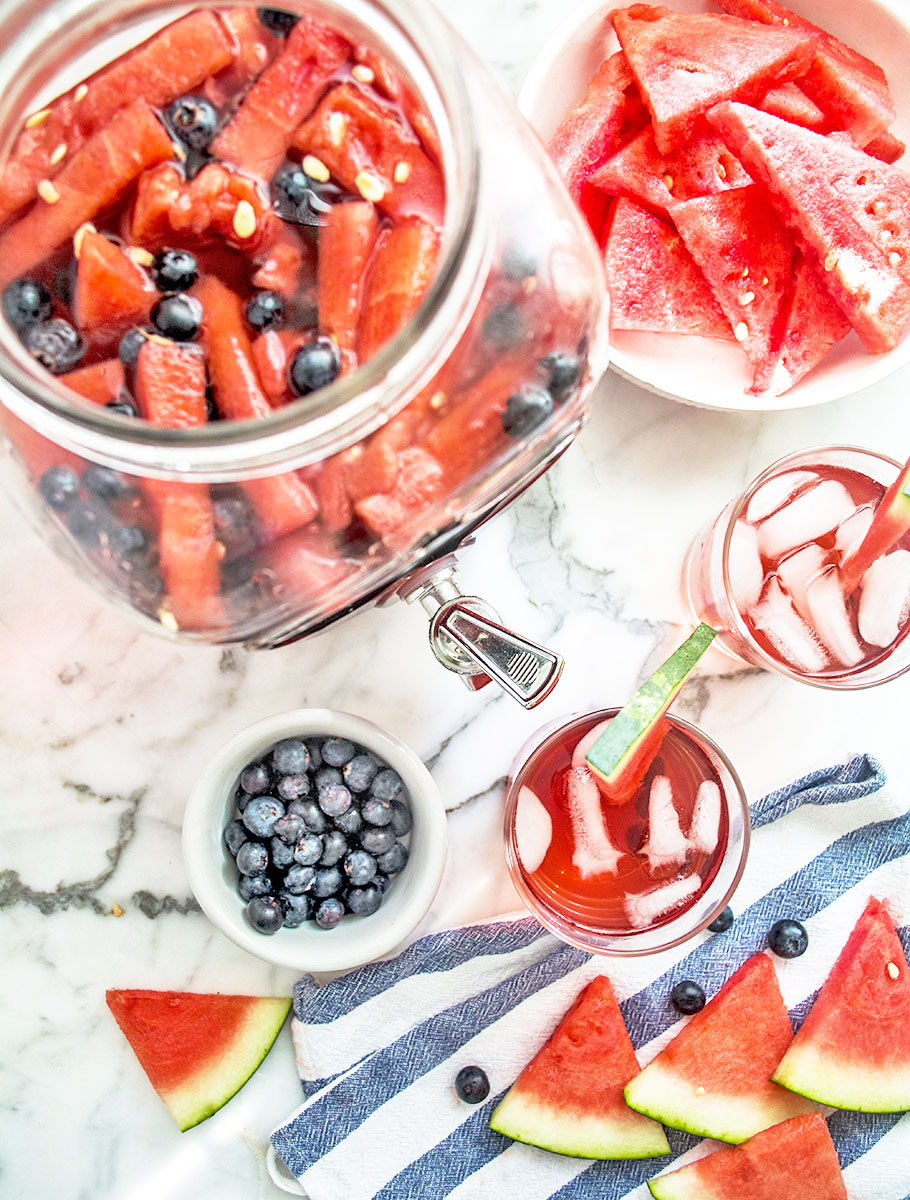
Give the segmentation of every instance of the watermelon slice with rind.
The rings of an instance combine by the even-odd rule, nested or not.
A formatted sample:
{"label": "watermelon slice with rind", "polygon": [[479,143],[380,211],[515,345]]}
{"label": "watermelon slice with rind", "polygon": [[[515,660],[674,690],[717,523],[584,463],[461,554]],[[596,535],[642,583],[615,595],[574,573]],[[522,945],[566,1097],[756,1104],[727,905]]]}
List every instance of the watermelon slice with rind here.
{"label": "watermelon slice with rind", "polygon": [[220,1109],[250,1078],[271,1048],[291,1007],[291,999],[128,989],[107,990],[106,1002],[146,1074],[182,1132],[198,1124]]}
{"label": "watermelon slice with rind", "polygon": [[871,897],[797,1034],[774,1072],[773,1079],[791,1090],[837,1108],[870,1112],[898,1112],[910,1109],[910,971],[886,904]]}
{"label": "watermelon slice with rind", "polygon": [[816,34],[785,28],[761,29],[755,22],[713,13],[681,14],[662,7],[638,4],[611,13],[614,29],[654,123],[655,138],[660,151],[667,153],[704,129],[703,116],[714,104],[727,99],[759,100],[772,85],[800,75],[811,60],[817,40]]}
{"label": "watermelon slice with rind", "polygon": [[611,986],[606,977],[597,976],[584,988],[549,1039],[527,1066],[491,1114],[490,1128],[515,1140],[573,1157],[600,1159],[638,1159],[668,1154],[670,1149],[660,1124],[631,1111],[622,1100],[622,1086],[638,1069],[638,1063]]}
{"label": "watermelon slice with rind", "polygon": [[757,1134],[741,1145],[722,1149],[676,1170],[647,1181],[654,1200],[780,1200],[787,1197],[812,1195],[812,1200],[847,1200],[847,1193],[834,1145],[824,1119],[820,1114],[806,1114],[789,1119]]}
{"label": "watermelon slice with rind", "polygon": [[871,352],[890,351],[901,337],[910,312],[910,181],[899,169],[874,158],[839,137],[825,137],[739,103],[723,103],[711,110],[710,119],[753,176],[771,191],[786,222],[795,230],[805,250],[822,271],[826,287]]}
{"label": "watermelon slice with rind", "polygon": [[841,580],[845,595],[851,594],[874,561],[889,551],[910,529],[910,459],[886,491],[876,508],[872,521],[862,541],[851,551],[846,554],[840,568]]}
{"label": "watermelon slice with rind", "polygon": [[759,953],[746,961],[700,1012],[696,1013],[674,1038],[624,1089],[625,1100],[632,1108],[673,1127],[731,1143],[740,1143],[759,1131],[795,1115],[813,1110],[813,1104],[770,1081],[771,1075],[792,1040],[793,1032],[771,960]]}
{"label": "watermelon slice with rind", "polygon": [[674,227],[623,196],[616,203],[605,250],[605,266],[611,297],[611,323],[613,328],[699,335],[732,339],[731,328],[700,271]]}

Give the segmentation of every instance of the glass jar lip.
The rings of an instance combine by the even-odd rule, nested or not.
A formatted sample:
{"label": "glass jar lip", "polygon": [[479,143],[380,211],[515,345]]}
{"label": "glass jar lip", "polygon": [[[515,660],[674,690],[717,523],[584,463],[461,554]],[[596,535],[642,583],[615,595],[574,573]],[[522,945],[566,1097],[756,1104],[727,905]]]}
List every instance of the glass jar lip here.
{"label": "glass jar lip", "polygon": [[[231,478],[258,468],[264,473],[317,460],[361,438],[393,414],[433,373],[428,367],[463,331],[456,314],[464,295],[475,286],[488,250],[482,222],[475,219],[480,202],[480,170],[474,112],[466,82],[455,55],[441,52],[455,35],[431,5],[419,5],[413,0],[286,0],[284,8],[334,13],[369,30],[415,80],[439,136],[446,189],[446,205],[439,261],[427,294],[405,327],[373,357],[316,394],[289,403],[256,420],[222,421],[194,429],[162,429],[81,400],[35,363],[6,322],[0,322],[0,384],[3,404],[49,439],[121,468],[149,474]],[[59,39],[110,6],[110,0],[57,0],[61,20],[51,25],[43,9],[7,39],[3,35],[21,14],[12,13],[0,25],[0,71],[19,81],[0,96],[0,127],[14,118],[2,144],[9,149],[24,117],[29,79],[21,80],[21,64],[49,41]],[[176,5],[170,0],[126,0],[132,17],[180,15],[197,7],[223,8],[224,0],[199,0],[191,5]],[[383,38],[374,32],[366,17],[379,14]],[[389,406],[389,395],[397,396],[399,403]]]}
{"label": "glass jar lip", "polygon": [[900,470],[902,464],[884,453],[852,444],[824,444],[809,447],[789,453],[769,465],[748,485],[734,502],[724,532],[721,554],[721,568],[724,593],[735,634],[748,646],[750,652],[763,668],[783,675],[798,682],[823,689],[863,690],[895,679],[910,669],[910,661],[883,677],[864,678],[864,674],[873,664],[851,676],[848,668],[843,673],[824,676],[807,675],[768,654],[755,638],[743,617],[735,600],[729,569],[730,548],[734,529],[737,521],[760,486],[782,471],[801,463],[808,467],[822,455],[849,454],[862,455]]}

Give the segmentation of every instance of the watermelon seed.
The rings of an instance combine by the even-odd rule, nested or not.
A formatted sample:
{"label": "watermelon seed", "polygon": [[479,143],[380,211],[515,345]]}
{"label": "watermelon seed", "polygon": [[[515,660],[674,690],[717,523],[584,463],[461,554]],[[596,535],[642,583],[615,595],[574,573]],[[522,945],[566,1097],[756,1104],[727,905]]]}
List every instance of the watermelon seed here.
{"label": "watermelon seed", "polygon": [[373,203],[379,203],[385,195],[385,189],[380,179],[374,173],[362,169],[355,178],[355,186],[363,198]]}
{"label": "watermelon seed", "polygon": [[66,143],[60,143],[53,152],[50,158],[50,164],[55,165],[61,161],[66,155],[68,148]]}
{"label": "watermelon seed", "polygon": [[705,1088],[700,1085],[695,1089],[695,1095],[699,1096],[705,1094]]}
{"label": "watermelon seed", "polygon": [[330,140],[334,146],[339,147],[343,144],[347,126],[347,117],[341,112],[333,111],[329,116],[328,124]]}
{"label": "watermelon seed", "polygon": [[47,108],[32,114],[25,120],[25,129],[33,129],[45,123],[49,117],[51,110]]}
{"label": "watermelon seed", "polygon": [[396,164],[394,171],[394,181],[399,184],[405,183],[411,174],[411,164],[403,160]]}
{"label": "watermelon seed", "polygon": [[739,296],[739,303],[744,306],[751,304],[755,298],[755,292],[749,291]]}
{"label": "watermelon seed", "polygon": [[319,159],[315,155],[307,154],[302,161],[302,167],[305,174],[318,182],[328,182],[330,178],[330,173],[328,167]]}
{"label": "watermelon seed", "polygon": [[371,84],[375,80],[375,75],[372,69],[368,66],[364,64],[358,64],[352,68],[352,76],[365,85]]}
{"label": "watermelon seed", "polygon": [[255,211],[249,201],[242,199],[237,204],[233,218],[233,228],[237,237],[244,240],[252,237],[256,230],[256,216]]}
{"label": "watermelon seed", "polygon": [[837,264],[838,260],[838,254],[834,251],[830,251],[826,257],[824,263],[824,268],[827,273],[833,271]]}
{"label": "watermelon seed", "polygon": [[672,191],[674,180],[672,176],[666,173],[663,177],[663,181],[668,190]]}
{"label": "watermelon seed", "polygon": [[725,167],[722,162],[718,162],[716,166],[717,173],[719,178],[723,180],[727,178],[727,172]]}
{"label": "watermelon seed", "polygon": [[735,327],[733,332],[736,340],[743,342],[748,339],[749,333],[748,325],[744,322],[739,322]]}
{"label": "watermelon seed", "polygon": [[900,977],[900,971],[897,965],[893,962],[889,961],[887,965],[887,971],[891,979],[896,980]]}
{"label": "watermelon seed", "polygon": [[47,179],[42,179],[37,186],[37,192],[41,199],[50,204],[54,204],[59,201],[60,195],[57,189],[51,181]]}
{"label": "watermelon seed", "polygon": [[87,85],[83,83],[77,88],[73,98],[75,103],[80,103],[88,93],[88,89]]}
{"label": "watermelon seed", "polygon": [[901,261],[901,255],[896,251],[892,251],[888,257],[890,265],[895,266]]}

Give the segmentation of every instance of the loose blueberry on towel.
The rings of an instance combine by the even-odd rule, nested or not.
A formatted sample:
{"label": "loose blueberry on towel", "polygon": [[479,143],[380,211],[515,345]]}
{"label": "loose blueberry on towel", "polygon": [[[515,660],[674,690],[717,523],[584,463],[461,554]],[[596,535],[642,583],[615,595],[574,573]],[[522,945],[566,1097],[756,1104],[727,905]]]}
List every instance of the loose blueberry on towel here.
{"label": "loose blueberry on towel", "polygon": [[468,1104],[477,1104],[483,1102],[489,1094],[490,1086],[488,1078],[483,1069],[474,1065],[461,1068],[455,1077],[455,1089],[459,1098]]}
{"label": "loose blueberry on towel", "polygon": [[676,984],[671,991],[671,1000],[674,1006],[682,1013],[688,1015],[695,1013],[704,1008],[706,1001],[705,993],[699,984],[691,980],[683,980]]}
{"label": "loose blueberry on towel", "polygon": [[794,920],[784,919],[776,922],[772,927],[768,936],[768,946],[774,953],[783,958],[795,958],[801,956],[808,947],[808,935],[804,925]]}
{"label": "loose blueberry on towel", "polygon": [[731,907],[727,906],[722,911],[707,927],[710,932],[725,932],[733,925],[734,917]]}

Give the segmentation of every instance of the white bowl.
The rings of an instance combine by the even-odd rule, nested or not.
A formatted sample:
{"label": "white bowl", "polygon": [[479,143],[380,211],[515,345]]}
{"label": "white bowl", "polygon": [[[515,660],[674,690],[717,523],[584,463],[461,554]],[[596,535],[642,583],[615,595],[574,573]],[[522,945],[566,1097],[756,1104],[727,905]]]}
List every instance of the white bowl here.
{"label": "white bowl", "polygon": [[[183,852],[190,886],[203,911],[218,929],[244,950],[271,963],[311,972],[343,971],[383,956],[402,942],[422,920],[437,893],[445,865],[447,842],[446,816],[441,796],[427,768],[409,747],[371,722],[351,714],[328,709],[303,709],[271,716],[237,733],[209,762],[190,795],[183,822]],[[257,933],[244,918],[244,902],[236,890],[237,872],[224,847],[222,832],[234,813],[233,798],[239,772],[279,740],[294,736],[335,736],[348,738],[374,752],[400,775],[408,791],[413,825],[409,838],[409,859],[403,871],[394,877],[378,911],[368,916],[346,916],[334,929],[322,930],[310,922],[269,935]]]}
{"label": "white bowl", "polygon": [[[618,330],[611,335],[611,364],[620,374],[657,393],[695,405],[731,411],[778,411],[820,404],[852,394],[883,379],[910,360],[910,331],[906,330],[899,344],[886,355],[868,354],[854,331],[841,341],[816,368],[781,396],[754,397],[745,392],[751,381],[749,361],[737,345],[703,337]],[[602,60],[619,47],[607,15],[616,4],[587,1],[569,14],[533,63],[518,99],[519,108],[545,142],[552,135],[566,112],[584,96],[588,83]],[[788,6],[877,62],[886,73],[898,114],[891,131],[910,144],[910,9],[898,0],[843,0],[835,5],[826,0],[788,0]],[[721,11],[708,0],[667,0],[666,6],[682,12]],[[910,150],[898,164],[910,171]]]}

